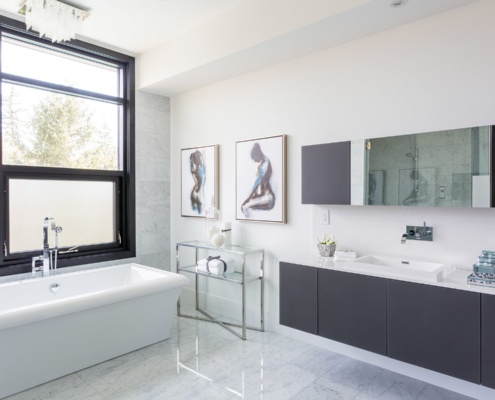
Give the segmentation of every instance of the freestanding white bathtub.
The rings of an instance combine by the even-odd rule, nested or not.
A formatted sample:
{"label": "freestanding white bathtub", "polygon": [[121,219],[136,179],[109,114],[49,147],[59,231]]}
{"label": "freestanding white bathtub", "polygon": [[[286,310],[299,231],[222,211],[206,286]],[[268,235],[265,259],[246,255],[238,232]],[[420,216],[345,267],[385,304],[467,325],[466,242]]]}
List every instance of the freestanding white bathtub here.
{"label": "freestanding white bathtub", "polygon": [[53,276],[0,284],[0,399],[7,396],[157,342],[169,338],[178,297],[182,288],[188,284],[188,279],[177,274],[136,264],[127,264],[81,271]]}

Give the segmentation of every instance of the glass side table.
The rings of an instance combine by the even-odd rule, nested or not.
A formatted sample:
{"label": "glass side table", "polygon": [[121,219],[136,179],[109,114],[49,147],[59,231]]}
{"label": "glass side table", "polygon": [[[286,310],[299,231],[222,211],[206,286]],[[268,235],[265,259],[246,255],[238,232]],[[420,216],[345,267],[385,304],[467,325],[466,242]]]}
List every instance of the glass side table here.
{"label": "glass side table", "polygon": [[[177,315],[179,316],[217,323],[240,338],[246,340],[246,329],[252,329],[264,332],[264,280],[263,276],[264,250],[235,245],[230,245],[219,248],[215,247],[208,242],[198,241],[194,241],[180,242],[176,243],[176,263],[177,273],[190,273],[194,275],[195,309],[207,318],[204,318],[181,313],[180,296],[177,304]],[[208,278],[216,279],[240,285],[242,293],[241,298],[242,313],[241,318],[241,324],[223,321],[215,317],[200,307],[199,301],[198,278],[201,276]],[[200,253],[200,251],[229,254],[241,259],[241,266],[240,271],[220,274],[213,274],[206,271],[198,270],[197,265]],[[246,321],[246,285],[253,282],[259,282],[260,286],[260,323],[259,327],[247,326]],[[257,274],[250,275],[246,273],[246,257],[252,255],[259,257],[259,269]],[[195,252],[194,257],[194,264],[190,265],[182,265],[180,253],[186,248],[193,248]],[[231,326],[241,328],[241,334],[231,328]]]}

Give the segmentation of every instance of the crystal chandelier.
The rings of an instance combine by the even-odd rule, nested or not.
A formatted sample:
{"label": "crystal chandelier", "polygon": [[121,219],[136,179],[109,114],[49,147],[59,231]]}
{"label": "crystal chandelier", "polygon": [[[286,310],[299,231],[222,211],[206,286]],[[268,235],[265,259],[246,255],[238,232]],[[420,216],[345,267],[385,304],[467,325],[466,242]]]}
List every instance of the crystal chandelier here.
{"label": "crystal chandelier", "polygon": [[26,0],[19,12],[25,15],[26,19],[26,29],[39,32],[40,37],[45,36],[55,42],[67,41],[75,38],[82,25],[82,21],[89,16],[88,12],[57,0]]}

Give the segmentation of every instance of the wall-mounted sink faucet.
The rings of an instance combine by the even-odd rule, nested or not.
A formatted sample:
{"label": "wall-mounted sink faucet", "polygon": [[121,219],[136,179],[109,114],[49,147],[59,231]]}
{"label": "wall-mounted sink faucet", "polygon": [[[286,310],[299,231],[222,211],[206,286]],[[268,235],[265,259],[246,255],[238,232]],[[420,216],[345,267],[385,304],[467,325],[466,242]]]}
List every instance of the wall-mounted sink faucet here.
{"label": "wall-mounted sink faucet", "polygon": [[425,221],[423,226],[406,226],[406,233],[402,234],[401,244],[405,244],[407,239],[408,240],[433,241],[433,227],[427,227]]}
{"label": "wall-mounted sink faucet", "polygon": [[[62,227],[56,225],[55,221],[53,217],[45,217],[43,224],[43,248],[41,256],[36,256],[32,258],[32,276],[34,277],[37,271],[41,271],[43,276],[49,275],[51,269],[56,270],[57,266],[58,246],[58,234],[62,232]],[[50,248],[48,236],[49,232],[49,227],[51,231],[55,231],[55,244],[54,248]],[[42,265],[36,267],[36,261],[41,261]]]}

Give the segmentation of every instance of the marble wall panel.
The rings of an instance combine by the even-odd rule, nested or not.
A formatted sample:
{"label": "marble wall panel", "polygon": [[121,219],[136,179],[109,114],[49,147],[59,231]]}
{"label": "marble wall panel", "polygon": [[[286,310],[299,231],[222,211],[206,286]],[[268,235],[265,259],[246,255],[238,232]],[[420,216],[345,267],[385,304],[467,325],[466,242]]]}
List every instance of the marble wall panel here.
{"label": "marble wall panel", "polygon": [[170,98],[143,92],[138,92],[136,99],[136,230],[137,262],[159,268],[170,270],[170,138]]}

